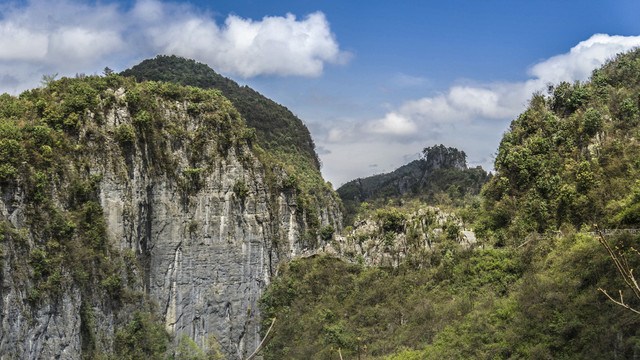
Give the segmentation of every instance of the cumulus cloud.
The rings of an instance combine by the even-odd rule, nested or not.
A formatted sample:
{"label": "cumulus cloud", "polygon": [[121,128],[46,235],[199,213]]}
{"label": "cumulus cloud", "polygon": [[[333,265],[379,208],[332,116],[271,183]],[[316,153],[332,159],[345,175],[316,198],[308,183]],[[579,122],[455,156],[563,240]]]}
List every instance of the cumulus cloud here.
{"label": "cumulus cloud", "polygon": [[47,57],[42,60],[49,62],[58,63],[62,63],[66,61],[77,61],[81,63],[91,63],[105,55],[121,49],[124,44],[120,34],[114,31],[103,31],[95,29],[90,29],[82,27],[64,27],[50,34],[48,40]]}
{"label": "cumulus cloud", "polygon": [[325,63],[343,63],[349,56],[340,50],[323,13],[317,12],[307,16],[302,20],[297,20],[294,15],[288,14],[284,17],[264,17],[260,22],[231,15],[227,18],[224,25],[220,26],[206,19],[192,19],[188,21],[171,24],[161,36],[154,36],[155,42],[163,52],[179,54],[199,59],[215,65],[219,71],[249,77],[263,74],[317,76],[321,74]]}
{"label": "cumulus cloud", "polygon": [[11,22],[6,22],[0,25],[0,61],[25,61],[40,60],[44,59],[47,53],[48,41],[46,34],[42,33],[38,33],[21,27]]}
{"label": "cumulus cloud", "polygon": [[415,123],[406,117],[393,112],[386,114],[384,119],[377,120],[366,125],[368,131],[372,133],[398,135],[407,135],[415,133],[417,127]]}
{"label": "cumulus cloud", "polygon": [[606,61],[612,58],[617,54],[624,52],[636,47],[640,46],[640,36],[613,36],[605,34],[595,34],[587,40],[581,42],[573,48],[567,53],[555,56],[540,63],[535,65],[530,69],[529,73],[537,79],[541,79],[547,82],[556,83],[563,81],[586,80],[590,75],[594,69],[600,66]]}
{"label": "cumulus cloud", "polygon": [[54,4],[40,0],[28,2],[24,7],[7,5],[0,8],[0,65],[12,61],[25,61],[35,64],[66,65],[74,64],[82,66],[95,60],[105,54],[121,50],[124,43],[121,33],[124,27],[118,28],[118,15],[117,8],[112,5],[96,5],[92,7],[84,4],[65,1],[58,2]]}
{"label": "cumulus cloud", "polygon": [[52,2],[44,0],[30,0],[25,3],[0,5],[0,79],[10,76],[16,81],[0,83],[0,91],[16,92],[35,85],[43,74],[59,73],[67,75],[91,69],[92,73],[106,66],[131,66],[132,62],[161,53],[189,57],[208,64],[223,74],[250,77],[261,75],[294,76],[320,76],[326,64],[344,64],[351,55],[341,50],[326,18],[320,11],[299,19],[292,15],[265,17],[259,21],[230,15],[219,25],[211,14],[200,12],[192,6],[155,0],[139,0],[128,10],[116,4],[88,3],[72,0]]}
{"label": "cumulus cloud", "polygon": [[[359,128],[372,135],[384,134],[387,138],[402,141],[417,136],[428,137],[428,134],[436,135],[444,124],[465,124],[478,119],[502,120],[513,118],[522,111],[534,92],[544,90],[547,84],[567,81],[586,80],[593,70],[617,54],[640,46],[640,36],[612,36],[604,34],[596,34],[588,39],[579,43],[567,53],[555,56],[536,64],[529,69],[531,79],[521,82],[480,84],[476,85],[452,86],[446,92],[433,96],[405,102],[397,108],[390,110],[382,119],[374,119],[366,122]],[[339,130],[333,129],[334,134]]]}

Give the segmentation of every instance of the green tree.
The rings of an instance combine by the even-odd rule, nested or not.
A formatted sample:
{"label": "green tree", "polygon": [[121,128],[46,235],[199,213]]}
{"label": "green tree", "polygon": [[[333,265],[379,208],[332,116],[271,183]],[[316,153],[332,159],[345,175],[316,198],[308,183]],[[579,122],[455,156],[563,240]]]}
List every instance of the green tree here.
{"label": "green tree", "polygon": [[204,349],[199,347],[195,342],[185,334],[183,334],[178,337],[178,345],[175,354],[175,359],[184,360],[226,360],[226,357],[220,352],[220,345],[217,340],[216,336],[212,334],[207,338]]}
{"label": "green tree", "polygon": [[48,86],[55,80],[58,75],[58,73],[54,73],[56,74],[46,74],[42,75],[41,84],[46,87],[47,86]]}
{"label": "green tree", "polygon": [[114,342],[115,354],[119,359],[136,360],[148,360],[163,359],[167,350],[167,342],[169,337],[164,328],[163,324],[154,316],[148,313],[137,311],[133,316],[132,320],[125,326],[116,331]]}

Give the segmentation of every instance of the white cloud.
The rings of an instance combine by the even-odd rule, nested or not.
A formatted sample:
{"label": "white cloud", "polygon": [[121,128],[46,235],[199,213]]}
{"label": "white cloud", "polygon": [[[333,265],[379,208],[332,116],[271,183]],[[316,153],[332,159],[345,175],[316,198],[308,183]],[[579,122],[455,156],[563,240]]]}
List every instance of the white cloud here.
{"label": "white cloud", "polygon": [[341,50],[323,13],[317,12],[300,19],[291,14],[279,17],[266,17],[258,21],[230,15],[223,24],[218,25],[211,14],[198,12],[193,6],[155,0],[139,0],[128,10],[115,4],[87,3],[76,0],[65,0],[54,2],[43,0],[30,0],[22,4],[0,4],[0,79],[14,79],[0,83],[0,90],[15,93],[37,84],[43,74],[73,75],[77,72],[96,72],[105,67],[129,66],[135,61],[162,53],[185,56],[208,64],[223,74],[251,77],[260,75],[299,76],[320,76],[326,64],[343,64],[350,55]]}
{"label": "white cloud", "polygon": [[555,56],[532,67],[529,72],[533,77],[543,80],[547,82],[556,83],[563,81],[586,80],[595,68],[601,66],[604,62],[618,54],[640,46],[640,36],[612,36],[605,34],[595,34],[587,40],[581,42],[575,46],[567,53]]}
{"label": "white cloud", "polygon": [[[344,129],[338,128],[333,128],[328,131],[327,139],[328,142],[333,143],[341,142],[345,140],[345,134],[347,133]],[[354,132],[352,131],[347,132],[353,134]]]}
{"label": "white cloud", "polygon": [[[136,2],[136,3],[131,13],[133,17],[147,24],[157,24],[161,25],[161,21],[166,17],[165,5],[159,1],[155,0],[140,0]],[[172,9],[173,11],[178,10],[176,9]]]}
{"label": "white cloud", "polygon": [[586,80],[593,70],[617,54],[640,46],[640,36],[613,36],[602,34],[596,34],[572,48],[568,53],[555,56],[534,65],[529,71],[532,78],[524,82],[501,83],[497,82],[485,84],[458,86],[453,86],[445,93],[406,102],[396,109],[392,109],[382,118],[368,121],[361,128],[372,134],[384,133],[403,141],[408,137],[414,137],[416,131],[422,134],[428,134],[443,124],[464,124],[479,119],[503,120],[513,118],[523,110],[534,92],[544,90],[547,84],[567,81]]}
{"label": "white cloud", "polygon": [[40,60],[44,59],[47,53],[48,41],[46,34],[42,33],[38,33],[22,27],[10,22],[0,23],[0,61],[27,61]]}
{"label": "white cloud", "polygon": [[407,117],[393,112],[386,114],[385,118],[367,124],[369,132],[378,134],[405,135],[413,134],[418,129],[415,123]]}
{"label": "white cloud", "polygon": [[164,53],[172,53],[194,58],[211,64],[220,72],[249,77],[265,74],[311,76],[319,76],[322,72],[325,63],[342,63],[349,55],[341,51],[332,33],[324,14],[317,12],[307,16],[302,20],[297,20],[294,15],[288,14],[284,17],[265,17],[259,22],[230,15],[223,26],[219,26],[211,20],[202,18],[176,22],[160,33],[152,33],[152,39]]}
{"label": "white cloud", "polygon": [[120,35],[114,31],[104,31],[82,27],[69,27],[67,28],[61,28],[49,35],[47,58],[43,59],[49,62],[60,63],[64,63],[65,61],[78,62],[82,64],[91,63],[105,55],[121,49],[125,45]]}
{"label": "white cloud", "polygon": [[509,116],[513,111],[508,104],[503,101],[504,96],[502,89],[490,88],[482,88],[466,86],[456,86],[451,89],[447,97],[450,105],[454,108],[459,110],[464,113],[468,113],[472,116],[477,116],[487,118],[503,118]]}
{"label": "white cloud", "polygon": [[5,62],[17,60],[30,62],[36,64],[68,64],[85,65],[106,54],[120,49],[123,44],[121,31],[124,27],[118,21],[117,8],[111,5],[97,5],[93,7],[80,3],[64,1],[53,3],[42,0],[32,0],[22,7],[6,6],[0,7],[0,66]]}

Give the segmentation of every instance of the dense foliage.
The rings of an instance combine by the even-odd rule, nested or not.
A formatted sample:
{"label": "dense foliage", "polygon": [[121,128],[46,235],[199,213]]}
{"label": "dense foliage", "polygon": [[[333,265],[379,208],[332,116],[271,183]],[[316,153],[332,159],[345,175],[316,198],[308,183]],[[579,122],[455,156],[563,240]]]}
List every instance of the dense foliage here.
{"label": "dense foliage", "polygon": [[354,359],[358,354],[358,336],[368,348],[368,357],[398,360],[431,359],[503,359],[636,358],[640,353],[640,317],[610,302],[598,289],[621,290],[625,300],[637,307],[605,251],[594,237],[592,223],[607,229],[618,229],[617,234],[605,237],[618,251],[626,252],[632,269],[640,264],[637,254],[626,249],[639,247],[640,239],[636,230],[640,223],[640,49],[620,56],[594,72],[590,82],[551,86],[549,95],[535,94],[525,112],[512,122],[500,145],[495,166],[497,171],[472,205],[459,209],[473,224],[480,247],[464,250],[445,240],[429,254],[429,262],[406,261],[396,269],[368,268],[330,258],[301,259],[283,270],[283,276],[272,284],[262,302],[269,316],[278,315],[280,320],[266,358],[327,358],[331,348],[342,347],[343,353]]}
{"label": "dense foliage", "polygon": [[639,320],[636,315],[612,306],[595,290],[599,286],[613,288],[620,287],[613,269],[597,243],[588,236],[575,234],[562,238],[540,239],[535,246],[525,250],[507,249],[464,250],[445,242],[430,255],[431,266],[413,268],[406,264],[397,269],[373,267],[369,268],[328,257],[320,257],[292,262],[284,271],[283,276],[274,282],[262,301],[267,317],[278,316],[273,336],[267,348],[266,359],[313,359],[328,358],[332,347],[350,358],[356,358],[359,338],[361,351],[366,344],[368,357],[381,358],[397,352],[393,359],[442,359],[467,358],[490,359],[525,358],[531,359],[562,358],[630,358],[637,350]]}
{"label": "dense foliage", "polygon": [[527,233],[543,232],[569,226],[578,229],[584,224],[600,223],[607,227],[621,227],[632,228],[640,226],[640,218],[637,211],[640,198],[636,195],[640,189],[637,181],[640,177],[640,113],[638,109],[640,98],[640,52],[636,51],[624,55],[595,71],[590,82],[573,84],[563,83],[550,88],[550,96],[534,95],[528,109],[515,120],[501,142],[495,164],[497,175],[484,190],[487,217],[482,226],[496,242],[521,241]]}

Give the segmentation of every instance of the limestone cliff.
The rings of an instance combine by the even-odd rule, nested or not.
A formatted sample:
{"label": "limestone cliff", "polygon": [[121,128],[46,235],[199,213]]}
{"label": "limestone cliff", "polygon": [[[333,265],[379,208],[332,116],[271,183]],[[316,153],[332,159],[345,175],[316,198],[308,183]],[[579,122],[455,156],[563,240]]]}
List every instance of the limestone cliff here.
{"label": "limestone cliff", "polygon": [[[249,350],[258,346],[261,321],[256,301],[279,263],[299,254],[303,248],[323,245],[316,231],[325,226],[342,227],[339,203],[329,186],[307,194],[294,185],[284,163],[279,163],[254,144],[255,134],[245,127],[240,115],[219,92],[154,83],[141,84],[114,75],[105,78],[65,79],[17,98],[0,98],[0,113],[7,119],[0,129],[0,178],[1,182],[0,215],[3,229],[0,316],[0,359],[79,358],[119,351],[118,331],[131,328],[132,314],[142,310],[156,314],[173,340],[184,333],[202,346],[210,335],[215,335],[223,351],[232,359],[239,358],[246,343]],[[6,116],[9,105],[21,109],[11,118]],[[81,105],[70,106],[79,97]],[[247,319],[247,307],[253,310]]]}

